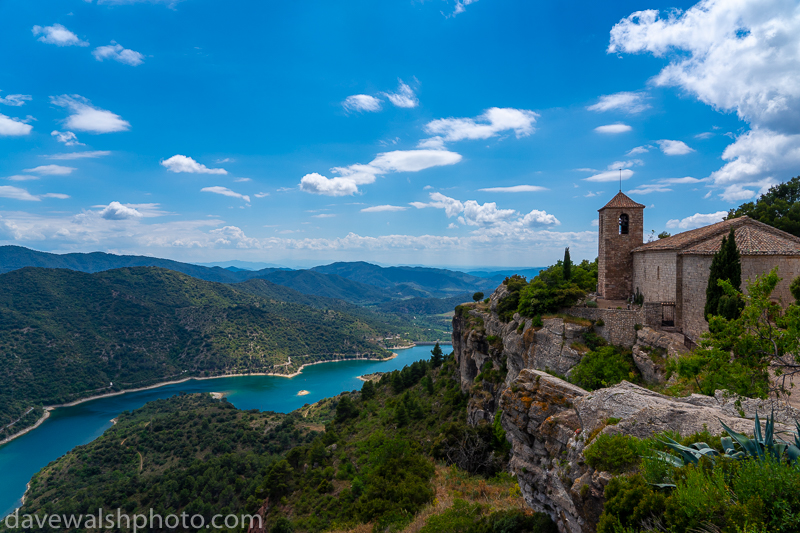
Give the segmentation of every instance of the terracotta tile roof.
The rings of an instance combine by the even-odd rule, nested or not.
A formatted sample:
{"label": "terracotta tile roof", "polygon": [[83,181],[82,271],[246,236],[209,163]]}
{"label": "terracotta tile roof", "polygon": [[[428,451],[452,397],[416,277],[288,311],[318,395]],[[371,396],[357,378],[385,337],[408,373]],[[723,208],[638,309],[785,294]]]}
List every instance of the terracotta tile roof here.
{"label": "terracotta tile roof", "polygon": [[608,208],[645,208],[646,206],[638,203],[634,201],[620,191],[617,195],[616,195],[602,208],[598,211]]}
{"label": "terracotta tile roof", "polygon": [[712,255],[720,249],[722,238],[728,235],[731,227],[734,228],[736,243],[741,255],[800,255],[800,238],[744,216],[739,218],[724,221],[645,244],[633,250],[633,252],[674,250],[683,255]]}

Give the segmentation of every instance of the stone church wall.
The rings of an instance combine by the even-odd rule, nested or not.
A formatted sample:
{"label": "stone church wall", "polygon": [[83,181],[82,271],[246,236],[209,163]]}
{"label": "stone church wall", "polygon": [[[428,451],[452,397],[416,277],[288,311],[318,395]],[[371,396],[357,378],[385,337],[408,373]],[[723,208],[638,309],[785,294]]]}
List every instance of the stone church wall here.
{"label": "stone church wall", "polygon": [[743,288],[747,287],[744,280],[753,279],[758,275],[762,275],[768,272],[777,265],[778,269],[778,276],[782,279],[777,286],[772,295],[773,299],[780,301],[784,307],[796,301],[789,290],[789,286],[793,280],[800,274],[800,257],[794,256],[744,256],[742,259],[742,272]]}
{"label": "stone church wall", "polygon": [[704,310],[710,267],[713,256],[708,255],[684,255],[682,259],[682,270],[681,274],[682,282],[681,301],[677,304],[682,306],[681,313],[681,327],[685,335],[696,342],[702,333],[708,331],[708,325],[704,318]]}
{"label": "stone church wall", "polygon": [[676,296],[676,251],[647,251],[633,253],[633,286],[634,292],[637,288],[645,297],[645,302],[675,302]]}

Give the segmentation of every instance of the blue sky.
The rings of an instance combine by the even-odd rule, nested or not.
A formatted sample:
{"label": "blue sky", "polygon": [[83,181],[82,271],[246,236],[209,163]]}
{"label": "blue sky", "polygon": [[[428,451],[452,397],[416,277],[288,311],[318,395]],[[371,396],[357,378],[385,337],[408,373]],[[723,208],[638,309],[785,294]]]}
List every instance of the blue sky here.
{"label": "blue sky", "polygon": [[551,264],[570,245],[573,258],[596,257],[596,213],[617,191],[622,167],[622,190],[645,205],[646,230],[677,232],[720,220],[723,212],[798,174],[800,159],[800,9],[795,1],[664,2],[656,0],[563,3],[505,0],[340,2],[70,0],[0,1],[0,194],[0,244],[16,244],[47,251],[111,251],[204,262],[236,259],[294,265],[360,260],[391,264],[524,267]]}

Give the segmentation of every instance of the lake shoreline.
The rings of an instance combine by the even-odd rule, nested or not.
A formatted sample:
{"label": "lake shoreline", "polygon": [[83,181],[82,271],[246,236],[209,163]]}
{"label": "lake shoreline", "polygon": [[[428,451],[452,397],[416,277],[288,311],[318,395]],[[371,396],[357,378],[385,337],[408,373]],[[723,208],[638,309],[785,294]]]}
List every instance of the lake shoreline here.
{"label": "lake shoreline", "polygon": [[[392,352],[392,356],[385,358],[376,358],[364,357],[326,360],[309,363],[300,366],[298,370],[291,374],[261,373],[222,374],[217,376],[199,377],[188,377],[183,379],[158,383],[145,387],[130,389],[84,398],[67,403],[48,406],[44,407],[45,414],[33,425],[26,428],[15,434],[8,437],[0,442],[0,447],[20,437],[37,428],[50,417],[50,412],[60,407],[72,407],[83,403],[100,399],[118,396],[128,393],[145,391],[159,388],[170,385],[180,384],[192,380],[205,380],[236,377],[261,376],[270,376],[292,378],[299,376],[304,368],[317,364],[350,361],[389,361],[397,357],[398,353]],[[396,349],[403,349],[414,347],[410,346]]]}

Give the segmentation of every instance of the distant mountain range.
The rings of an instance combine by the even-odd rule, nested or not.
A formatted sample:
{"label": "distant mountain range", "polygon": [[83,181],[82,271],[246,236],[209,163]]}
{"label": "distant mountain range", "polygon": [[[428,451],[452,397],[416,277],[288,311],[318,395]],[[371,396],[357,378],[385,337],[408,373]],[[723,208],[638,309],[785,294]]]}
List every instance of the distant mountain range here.
{"label": "distant mountain range", "polygon": [[119,268],[146,266],[163,268],[183,273],[202,280],[232,284],[254,279],[262,279],[291,288],[308,295],[339,299],[360,305],[378,304],[400,299],[415,298],[443,298],[477,291],[490,292],[499,284],[496,280],[450,270],[419,267],[382,267],[364,262],[341,262],[306,270],[292,270],[270,267],[257,270],[247,270],[233,264],[225,268],[218,266],[211,267],[146,256],[115,255],[101,252],[58,254],[37,251],[17,246],[0,246],[0,274],[29,266],[49,268],[60,268],[89,273],[99,272]]}

